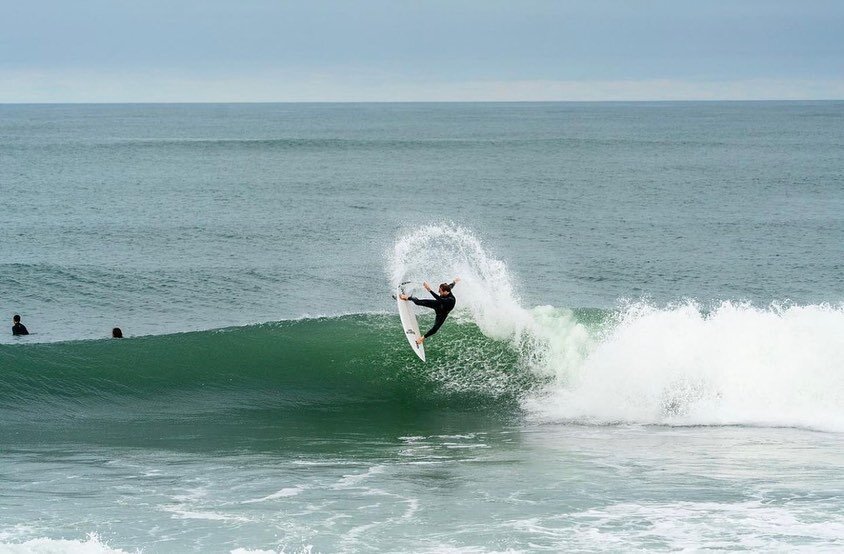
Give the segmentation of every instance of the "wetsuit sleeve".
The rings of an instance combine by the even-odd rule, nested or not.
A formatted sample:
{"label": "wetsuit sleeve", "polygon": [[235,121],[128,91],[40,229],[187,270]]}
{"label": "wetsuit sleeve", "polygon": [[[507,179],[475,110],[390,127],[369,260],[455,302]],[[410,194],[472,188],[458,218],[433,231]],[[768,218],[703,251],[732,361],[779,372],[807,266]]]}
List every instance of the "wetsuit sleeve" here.
{"label": "wetsuit sleeve", "polygon": [[432,290],[429,291],[429,292],[435,299],[440,300],[443,298]]}

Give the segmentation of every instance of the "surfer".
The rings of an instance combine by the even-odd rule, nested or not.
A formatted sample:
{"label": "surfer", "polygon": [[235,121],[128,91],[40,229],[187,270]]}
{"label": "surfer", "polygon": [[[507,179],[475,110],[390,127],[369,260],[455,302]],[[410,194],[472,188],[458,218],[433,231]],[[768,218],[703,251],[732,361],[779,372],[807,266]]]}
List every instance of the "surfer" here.
{"label": "surfer", "polygon": [[422,283],[424,287],[435,299],[419,299],[402,293],[399,298],[405,301],[411,301],[415,304],[433,309],[435,312],[435,321],[433,326],[423,335],[416,339],[416,344],[422,344],[425,339],[435,334],[439,329],[455,306],[456,300],[450,290],[461,280],[457,276],[451,284],[443,283],[439,285],[439,294],[435,293],[427,282]]}
{"label": "surfer", "polygon": [[12,331],[13,335],[17,336],[24,335],[28,335],[29,333],[25,325],[22,324],[20,315],[15,314],[13,317],[13,324]]}

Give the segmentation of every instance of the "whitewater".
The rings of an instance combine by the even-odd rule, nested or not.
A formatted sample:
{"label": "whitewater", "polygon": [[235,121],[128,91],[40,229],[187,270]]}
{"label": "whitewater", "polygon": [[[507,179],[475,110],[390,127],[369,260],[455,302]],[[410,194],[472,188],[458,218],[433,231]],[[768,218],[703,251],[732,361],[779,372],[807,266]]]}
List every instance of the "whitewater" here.
{"label": "whitewater", "polygon": [[844,306],[824,304],[802,306],[776,303],[763,307],[727,300],[706,308],[692,299],[659,307],[644,301],[627,301],[592,325],[580,322],[570,309],[548,305],[523,308],[507,265],[489,254],[478,238],[465,228],[452,225],[431,225],[414,231],[396,241],[390,267],[393,282],[410,279],[420,282],[428,275],[461,275],[458,316],[478,327],[488,339],[506,341],[518,354],[519,366],[551,381],[540,393],[533,392],[522,400],[525,410],[537,420],[605,424],[737,425],[788,426],[844,432]]}

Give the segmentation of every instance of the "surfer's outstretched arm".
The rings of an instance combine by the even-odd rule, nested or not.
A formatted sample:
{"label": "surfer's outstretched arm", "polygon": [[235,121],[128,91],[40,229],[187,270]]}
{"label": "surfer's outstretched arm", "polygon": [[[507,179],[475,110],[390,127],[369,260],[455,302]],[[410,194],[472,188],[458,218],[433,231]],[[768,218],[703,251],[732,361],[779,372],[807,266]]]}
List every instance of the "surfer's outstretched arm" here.
{"label": "surfer's outstretched arm", "polygon": [[427,281],[423,282],[423,287],[437,300],[441,300],[442,297],[433,291]]}

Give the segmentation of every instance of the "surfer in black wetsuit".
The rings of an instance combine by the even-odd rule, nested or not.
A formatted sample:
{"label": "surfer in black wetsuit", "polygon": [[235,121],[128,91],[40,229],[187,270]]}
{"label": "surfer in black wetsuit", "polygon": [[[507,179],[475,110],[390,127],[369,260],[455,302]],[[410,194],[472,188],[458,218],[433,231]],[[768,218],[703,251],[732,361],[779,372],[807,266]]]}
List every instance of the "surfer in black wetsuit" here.
{"label": "surfer in black wetsuit", "polygon": [[20,315],[15,314],[13,317],[13,324],[12,331],[13,335],[17,336],[24,335],[28,335],[29,333],[27,329],[21,322]]}
{"label": "surfer in black wetsuit", "polygon": [[416,339],[416,344],[422,344],[425,339],[435,334],[439,329],[455,306],[456,300],[450,290],[460,281],[459,277],[455,277],[454,281],[451,284],[443,283],[439,285],[439,294],[433,292],[430,286],[427,282],[422,283],[424,287],[435,299],[420,299],[403,294],[398,297],[402,300],[411,300],[414,304],[434,309],[435,313],[435,324],[423,335]]}

